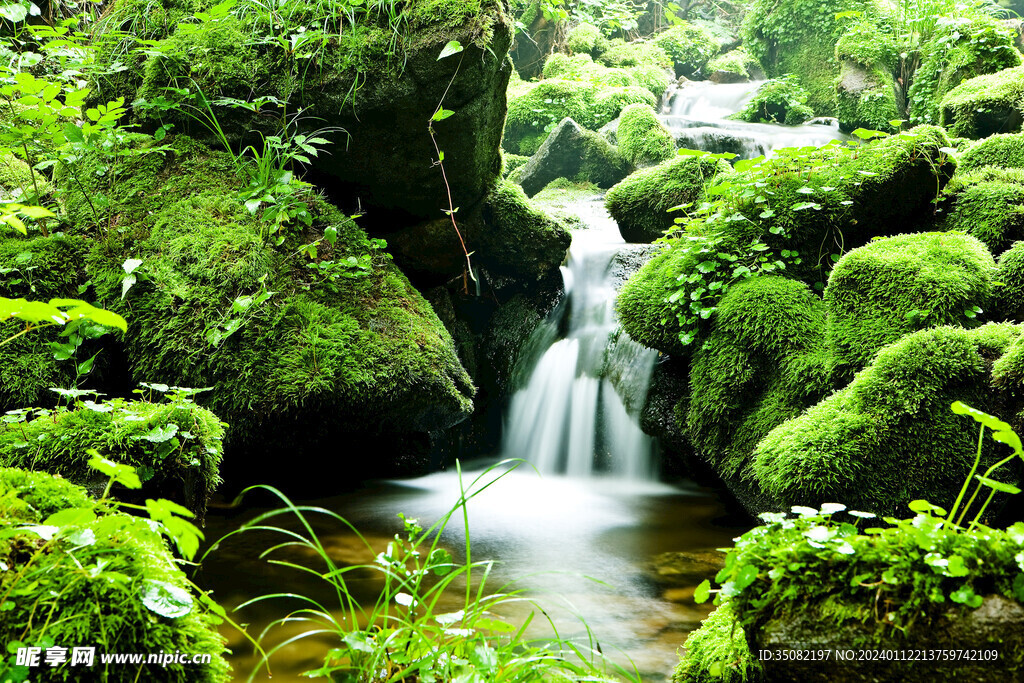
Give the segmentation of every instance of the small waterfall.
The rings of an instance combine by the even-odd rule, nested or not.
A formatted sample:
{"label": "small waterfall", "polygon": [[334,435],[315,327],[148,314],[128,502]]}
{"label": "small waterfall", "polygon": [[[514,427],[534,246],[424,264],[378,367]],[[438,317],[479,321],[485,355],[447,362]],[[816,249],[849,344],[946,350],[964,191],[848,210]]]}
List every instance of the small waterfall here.
{"label": "small waterfall", "polygon": [[732,84],[717,84],[709,82],[691,82],[670,88],[663,100],[662,119],[675,136],[679,148],[696,149],[717,153],[733,153],[744,159],[764,155],[777,148],[800,146],[820,146],[834,139],[846,139],[834,119],[817,119],[813,122],[797,126],[790,126],[732,121],[726,117],[741,110],[763,81]]}
{"label": "small waterfall", "polygon": [[638,416],[646,398],[648,385],[657,353],[641,346],[619,331],[614,315],[615,283],[610,271],[611,260],[624,244],[613,221],[604,210],[599,197],[576,206],[589,228],[575,232],[567,265],[562,268],[566,292],[565,299],[530,339],[537,349],[545,341],[548,345],[523,375],[528,378],[512,398],[505,426],[504,455],[529,460],[542,472],[585,477],[601,471],[631,479],[648,479],[654,476],[653,441],[639,429]]}

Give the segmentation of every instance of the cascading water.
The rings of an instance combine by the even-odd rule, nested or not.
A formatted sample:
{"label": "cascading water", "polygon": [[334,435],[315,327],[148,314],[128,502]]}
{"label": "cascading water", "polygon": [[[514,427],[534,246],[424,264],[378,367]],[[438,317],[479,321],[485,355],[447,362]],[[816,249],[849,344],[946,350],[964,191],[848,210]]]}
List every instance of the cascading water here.
{"label": "cascading water", "polygon": [[527,383],[513,395],[506,423],[504,455],[529,460],[541,471],[583,477],[606,471],[626,478],[643,479],[654,477],[653,441],[639,429],[637,416],[646,397],[648,384],[657,353],[632,342],[624,333],[616,335],[617,325],[614,314],[615,281],[610,268],[614,255],[625,245],[614,223],[606,213],[598,197],[575,206],[588,228],[575,232],[567,265],[562,268],[566,293],[565,299],[535,333],[532,346],[543,351],[528,362],[533,364]]}
{"label": "cascading water", "polygon": [[741,110],[763,81],[733,84],[718,84],[707,82],[691,82],[671,88],[663,99],[662,119],[675,136],[678,147],[720,153],[724,152],[737,154],[741,158],[752,158],[782,147],[820,146],[834,139],[845,139],[832,118],[796,126],[751,123],[729,120],[725,117]]}

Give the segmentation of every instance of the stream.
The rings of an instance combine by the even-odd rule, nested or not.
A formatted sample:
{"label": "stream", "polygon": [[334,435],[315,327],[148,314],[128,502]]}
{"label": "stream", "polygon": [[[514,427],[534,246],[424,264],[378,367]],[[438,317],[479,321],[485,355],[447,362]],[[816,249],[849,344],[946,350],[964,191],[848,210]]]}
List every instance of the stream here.
{"label": "stream", "polygon": [[[597,193],[567,206],[588,226],[575,232],[564,272],[566,296],[530,339],[518,370],[520,386],[505,412],[502,457],[527,461],[468,503],[473,558],[496,561],[489,584],[496,591],[509,582],[536,598],[563,637],[585,637],[588,626],[610,660],[638,672],[644,681],[668,681],[685,640],[712,608],[692,603],[693,587],[715,574],[716,551],[751,526],[745,518],[730,516],[718,493],[687,482],[661,483],[657,477],[657,444],[640,431],[637,419],[658,354],[617,333],[614,306],[617,282],[613,260],[626,247]],[[329,555],[340,564],[369,563],[402,529],[399,511],[427,526],[443,516],[459,498],[459,475],[449,470],[410,480],[369,482],[357,490],[327,498],[300,502],[325,508],[352,522],[373,549],[369,550],[355,533],[336,522],[319,521],[315,527]],[[740,109],[759,84],[720,85],[693,83],[667,93],[661,116],[684,147],[734,152],[747,159],[785,145],[820,145],[843,136],[831,122],[791,127],[730,121],[724,117]],[[288,591],[309,596],[341,612],[333,590],[315,577],[258,558],[264,550],[282,539],[253,531],[227,539],[203,563],[196,580],[229,609],[259,595]],[[328,651],[339,644],[336,636],[322,634],[287,643],[309,626],[292,622],[271,631],[263,646],[283,645],[271,660],[274,681],[300,681],[302,672],[319,667]],[[216,540],[259,512],[277,506],[264,495],[250,500],[244,507],[211,506],[206,535]],[[256,633],[298,605],[281,600],[256,603],[232,615]],[[259,663],[251,647],[232,627],[224,627],[237,680],[245,680]],[[461,560],[464,535],[461,517],[451,519],[441,543]],[[380,587],[373,578],[355,575],[351,589],[372,602]],[[656,557],[672,552],[687,570],[671,574]],[[465,484],[500,457],[466,465]],[[300,563],[316,558],[288,549],[274,557]],[[498,615],[521,624],[530,613],[525,606]],[[543,637],[550,633],[542,618],[534,620],[527,635]],[[444,609],[460,610],[461,597],[453,594]]]}

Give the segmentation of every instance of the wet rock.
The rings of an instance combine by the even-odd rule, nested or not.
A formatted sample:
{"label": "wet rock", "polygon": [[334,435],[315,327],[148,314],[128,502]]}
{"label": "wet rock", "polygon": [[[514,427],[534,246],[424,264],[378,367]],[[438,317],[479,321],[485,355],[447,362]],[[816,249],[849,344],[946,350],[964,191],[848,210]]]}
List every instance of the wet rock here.
{"label": "wet rock", "polygon": [[655,580],[664,585],[688,587],[696,585],[718,572],[724,564],[725,555],[721,551],[708,549],[683,552],[667,552],[656,556],[653,561],[653,567]]}
{"label": "wet rock", "polygon": [[539,192],[554,179],[565,178],[577,182],[588,181],[602,188],[608,188],[627,176],[633,168],[607,140],[597,133],[583,129],[573,120],[567,117],[555,128],[536,153],[520,172],[519,181],[525,192],[531,196]]}

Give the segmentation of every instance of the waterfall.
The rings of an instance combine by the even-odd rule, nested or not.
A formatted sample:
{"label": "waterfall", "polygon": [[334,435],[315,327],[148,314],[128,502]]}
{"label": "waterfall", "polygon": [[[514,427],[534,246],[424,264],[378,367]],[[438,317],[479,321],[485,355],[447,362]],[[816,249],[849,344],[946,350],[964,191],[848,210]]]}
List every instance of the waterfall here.
{"label": "waterfall", "polygon": [[846,139],[834,119],[817,119],[813,122],[795,126],[730,121],[726,117],[741,110],[762,82],[730,84],[718,84],[707,82],[690,82],[670,88],[663,99],[662,120],[675,136],[678,147],[720,153],[733,153],[744,159],[767,154],[771,151],[782,147],[820,146],[834,139]]}
{"label": "waterfall", "polygon": [[562,269],[566,292],[564,300],[534,334],[532,346],[539,347],[538,338],[547,342],[547,349],[527,360],[524,385],[513,395],[505,424],[504,456],[526,459],[543,472],[585,477],[601,472],[632,479],[650,479],[655,474],[653,441],[639,429],[638,417],[644,403],[657,352],[642,347],[620,332],[614,315],[615,281],[610,267],[615,254],[625,246],[612,219],[605,212],[599,196],[582,202],[575,207],[588,228],[575,231],[566,266]]}

